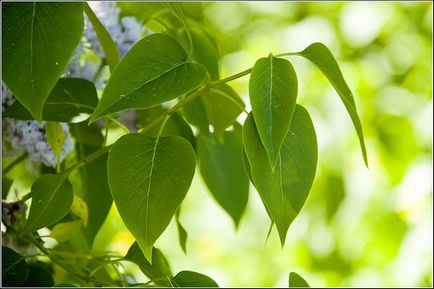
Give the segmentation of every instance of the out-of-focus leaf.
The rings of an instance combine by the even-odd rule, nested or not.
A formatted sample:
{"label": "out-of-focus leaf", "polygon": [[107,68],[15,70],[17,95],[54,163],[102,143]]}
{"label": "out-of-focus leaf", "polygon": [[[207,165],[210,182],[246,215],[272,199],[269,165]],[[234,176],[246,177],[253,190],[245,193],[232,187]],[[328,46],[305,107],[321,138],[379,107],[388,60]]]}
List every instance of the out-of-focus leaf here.
{"label": "out-of-focus leaf", "polygon": [[33,266],[31,265],[27,268],[29,268],[29,274],[27,279],[24,284],[21,285],[24,287],[52,287],[54,284],[54,280],[52,276],[49,272],[44,269],[37,266]]}
{"label": "out-of-focus leaf", "polygon": [[13,250],[7,247],[2,246],[2,285],[8,287],[14,287],[21,286],[26,280],[29,274],[29,269],[27,264],[22,256],[18,254]]}
{"label": "out-of-focus leaf", "polygon": [[291,272],[289,275],[289,286],[290,288],[295,287],[310,287],[308,284],[301,276],[294,272]]}
{"label": "out-of-focus leaf", "polygon": [[179,243],[181,247],[181,248],[185,254],[187,253],[186,244],[188,236],[188,234],[187,232],[179,220],[180,211],[179,207],[177,211],[175,214],[176,224],[177,224],[178,236]]}
{"label": "out-of-focus leaf", "polygon": [[217,283],[211,278],[203,274],[197,272],[189,271],[180,271],[176,276],[172,278],[172,282],[175,287],[219,287]]}
{"label": "out-of-focus leaf", "polygon": [[2,68],[4,81],[13,94],[27,109],[36,120],[43,121],[43,106],[48,96],[61,74],[74,50],[79,43],[83,32],[84,21],[82,3],[64,3],[60,5],[56,3],[14,3],[10,2],[2,5],[2,16],[3,62]]}
{"label": "out-of-focus leaf", "polygon": [[48,236],[55,239],[60,243],[61,242],[65,242],[72,238],[80,229],[82,227],[82,223],[81,219],[76,221],[60,223],[56,224],[51,230],[51,234]]}

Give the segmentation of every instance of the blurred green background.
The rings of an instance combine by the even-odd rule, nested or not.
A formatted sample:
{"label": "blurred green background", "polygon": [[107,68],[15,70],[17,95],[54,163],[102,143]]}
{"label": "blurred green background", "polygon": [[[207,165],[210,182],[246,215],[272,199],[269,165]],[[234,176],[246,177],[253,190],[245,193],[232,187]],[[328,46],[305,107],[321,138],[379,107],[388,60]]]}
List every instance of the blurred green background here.
{"label": "blurred green background", "polygon": [[[433,119],[432,82],[432,2],[349,2],[345,3],[273,2],[222,2],[198,3],[182,3],[186,15],[202,20],[205,27],[217,40],[221,55],[220,74],[222,78],[239,72],[252,66],[257,58],[273,54],[302,50],[313,42],[321,42],[327,45],[336,57],[346,79],[353,92],[365,133],[370,167],[365,167],[354,128],[348,115],[336,92],[321,73],[307,61],[296,56],[289,58],[296,70],[300,84],[298,102],[306,107],[311,114],[317,133],[319,148],[319,163],[313,188],[304,208],[289,229],[285,246],[281,248],[277,233],[274,228],[266,244],[269,219],[258,195],[252,185],[247,210],[237,231],[229,217],[212,198],[198,172],[183,204],[180,219],[188,232],[187,255],[179,247],[176,227],[174,221],[155,244],[167,257],[174,272],[182,270],[193,270],[209,275],[221,286],[234,286],[287,287],[289,272],[295,271],[305,278],[311,286],[400,286],[432,286],[433,223],[432,218],[432,127]],[[110,250],[124,255],[134,240],[122,223],[114,207],[96,239],[95,251]],[[248,76],[230,83],[242,96],[248,107]],[[124,264],[140,281],[142,277],[136,266]],[[241,124],[245,115],[238,118]]]}

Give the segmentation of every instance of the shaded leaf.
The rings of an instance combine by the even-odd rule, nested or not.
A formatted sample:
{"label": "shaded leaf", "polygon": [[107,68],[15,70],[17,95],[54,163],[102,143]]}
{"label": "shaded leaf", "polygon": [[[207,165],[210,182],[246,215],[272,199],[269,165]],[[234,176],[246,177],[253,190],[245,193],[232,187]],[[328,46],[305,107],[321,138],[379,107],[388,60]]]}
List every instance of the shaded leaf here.
{"label": "shaded leaf", "polygon": [[[43,119],[50,121],[69,122],[73,117],[77,116],[81,113],[86,113],[91,114],[94,110],[98,102],[96,89],[93,83],[87,80],[78,78],[60,78],[50,93],[43,107]],[[22,120],[29,120],[34,119],[27,109],[18,101],[15,101],[12,106],[3,113],[3,117],[9,117]]]}
{"label": "shaded leaf", "polygon": [[306,58],[316,65],[327,78],[334,87],[341,98],[354,124],[360,143],[363,156],[366,166],[368,166],[368,161],[361,122],[357,113],[356,107],[353,95],[344,78],[336,60],[328,48],[323,43],[313,43],[304,50],[295,54],[297,54]]}
{"label": "shaded leaf", "polygon": [[174,278],[173,276],[172,282],[175,287],[219,287],[217,283],[211,278],[203,274],[197,272],[189,271],[180,271]]}
{"label": "shaded leaf", "polygon": [[317,160],[317,144],[315,132],[312,122],[308,113],[302,106],[297,105],[288,134],[284,140],[278,159],[277,165],[273,173],[269,159],[260,139],[252,114],[246,119],[243,129],[243,137],[245,150],[251,167],[251,171],[255,186],[272,220],[276,225],[282,245],[284,244],[288,228],[300,211],[306,200],[312,185],[316,170]]}
{"label": "shaded leaf", "polygon": [[60,5],[56,3],[5,3],[2,7],[3,64],[2,68],[4,81],[13,94],[27,109],[36,120],[41,121],[43,117],[42,110],[47,97],[62,73],[68,61],[74,50],[79,43],[83,32],[83,14],[82,3],[64,3]]}
{"label": "shaded leaf", "polygon": [[169,280],[172,276],[171,270],[169,265],[166,259],[160,250],[154,247],[152,255],[152,264],[148,262],[139,246],[137,242],[134,242],[129,249],[125,257],[128,260],[137,264],[142,272],[151,280],[157,285],[170,286]]}
{"label": "shaded leaf", "polygon": [[208,134],[200,133],[197,138],[197,148],[199,163],[201,174],[206,184],[213,196],[220,205],[232,218],[237,227],[247,204],[249,188],[249,182],[248,177],[245,172],[242,157],[242,141],[241,128],[237,126],[235,130],[224,132],[224,143],[220,145],[213,134]]}
{"label": "shaded leaf", "polygon": [[289,275],[289,287],[310,287],[308,284],[301,276],[294,272],[291,272]]}
{"label": "shaded leaf", "polygon": [[154,243],[166,228],[189,189],[194,173],[196,162],[194,150],[189,142],[179,136],[155,137],[146,136],[138,133],[131,133],[120,138],[111,148],[108,159],[108,181],[111,192],[119,212],[126,226],[136,239],[146,258],[151,261],[152,249]]}
{"label": "shaded leaf", "polygon": [[187,254],[186,244],[188,236],[188,234],[187,232],[179,220],[180,210],[179,208],[175,214],[176,224],[177,224],[178,236],[179,243],[184,253]]}
{"label": "shaded leaf", "polygon": [[206,78],[206,69],[201,65],[191,60],[176,40],[167,35],[157,33],[144,38],[136,43],[121,60],[113,72],[105,89],[101,100],[94,113],[91,117],[92,122],[101,117],[108,114],[129,108],[136,109],[148,108],[180,96],[193,90],[202,84]]}
{"label": "shaded leaf", "polygon": [[71,207],[73,199],[72,186],[65,175],[55,175],[47,174],[39,177],[32,185],[31,190],[32,201],[27,222],[23,230],[22,234],[33,232],[41,228],[49,226],[55,223],[61,219],[67,214]]}
{"label": "shaded leaf", "polygon": [[24,287],[52,287],[54,284],[54,280],[52,276],[49,272],[44,269],[37,266],[33,266],[31,265],[27,268],[29,268],[29,274],[27,279],[24,284],[21,285]]}
{"label": "shaded leaf", "polygon": [[24,283],[27,278],[29,274],[29,269],[27,264],[22,256],[18,254],[13,250],[7,247],[2,246],[2,286],[13,287],[20,286]]}
{"label": "shaded leaf", "polygon": [[271,169],[274,170],[278,160],[280,149],[284,140],[287,135],[291,123],[291,119],[295,108],[298,89],[297,77],[293,67],[289,61],[274,57],[270,54],[268,58],[260,58],[253,66],[249,82],[249,93],[252,110],[258,133],[271,162]]}

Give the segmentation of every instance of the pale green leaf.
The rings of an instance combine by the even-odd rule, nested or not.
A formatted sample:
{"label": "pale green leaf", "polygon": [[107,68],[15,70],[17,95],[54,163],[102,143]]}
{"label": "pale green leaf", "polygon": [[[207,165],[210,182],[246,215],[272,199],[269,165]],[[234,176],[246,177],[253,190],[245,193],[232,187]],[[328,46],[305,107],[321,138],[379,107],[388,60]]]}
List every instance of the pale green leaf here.
{"label": "pale green leaf", "polygon": [[175,287],[200,287],[204,288],[209,287],[219,287],[217,283],[211,278],[203,274],[197,272],[189,271],[180,271],[176,276],[172,278],[172,282]]}
{"label": "pale green leaf", "polygon": [[194,150],[188,141],[178,136],[156,137],[147,136],[137,133],[131,133],[120,138],[111,148],[108,159],[108,179],[110,189],[120,215],[129,231],[133,234],[147,259],[151,261],[152,246],[168,225],[186,194],[190,186],[194,173],[196,162]]}
{"label": "pale green leaf", "polygon": [[148,108],[183,95],[193,90],[201,85],[206,79],[206,70],[203,66],[192,60],[188,56],[176,40],[167,35],[157,33],[144,38],[136,43],[120,61],[113,72],[105,89],[101,100],[91,118],[91,122],[105,115],[120,111],[128,108],[135,109],[139,109]]}
{"label": "pale green leaf", "polygon": [[41,228],[52,225],[61,219],[67,214],[71,207],[73,199],[72,186],[65,175],[55,175],[47,174],[39,177],[32,185],[31,190],[32,202],[27,222],[23,230],[22,234],[33,232]]}
{"label": "pale green leaf", "polygon": [[64,145],[66,138],[65,132],[59,122],[55,122],[47,121],[45,127],[45,132],[47,140],[47,141],[52,149],[56,156],[57,162],[57,168],[59,168],[62,149]]}
{"label": "pale green leaf", "polygon": [[60,223],[56,224],[51,230],[51,234],[48,236],[55,239],[59,242],[65,242],[69,240],[75,236],[82,226],[82,220],[78,220],[76,221]]}
{"label": "pale green leaf", "polygon": [[87,203],[79,196],[75,194],[74,193],[73,200],[71,207],[71,211],[74,215],[78,216],[82,220],[84,227],[87,227],[88,222],[89,210],[87,206]]}
{"label": "pale green leaf", "polygon": [[276,225],[282,245],[284,244],[287,231],[290,225],[302,208],[307,198],[312,185],[316,170],[317,160],[317,144],[315,132],[312,122],[308,113],[303,107],[297,105],[292,119],[291,126],[285,138],[278,157],[277,165],[274,171],[271,168],[271,164],[267,154],[261,142],[252,114],[246,119],[243,129],[243,137],[245,150],[251,167],[253,182],[272,220]]}
{"label": "pale green leaf", "polygon": [[304,50],[295,54],[297,54],[306,58],[316,65],[329,80],[336,90],[344,104],[351,118],[357,132],[363,156],[366,166],[368,166],[368,161],[362,126],[357,111],[353,95],[344,78],[336,60],[328,48],[323,43],[313,43]]}
{"label": "pale green leaf", "polygon": [[69,59],[81,38],[84,26],[82,3],[13,3],[9,2],[2,5],[2,13],[3,62],[2,66],[3,80],[16,98],[23,104],[36,120],[41,121],[43,116],[43,106],[51,90],[62,73]]}
{"label": "pale green leaf", "polygon": [[271,169],[274,170],[278,160],[280,149],[289,129],[297,98],[298,86],[296,74],[290,62],[284,59],[276,58],[270,54],[269,57],[259,59],[253,66],[249,82],[249,93],[252,111],[260,138],[263,144],[271,162]]}
{"label": "pale green leaf", "polygon": [[289,275],[289,286],[290,288],[295,287],[310,287],[308,283],[298,274],[294,272],[291,272]]}

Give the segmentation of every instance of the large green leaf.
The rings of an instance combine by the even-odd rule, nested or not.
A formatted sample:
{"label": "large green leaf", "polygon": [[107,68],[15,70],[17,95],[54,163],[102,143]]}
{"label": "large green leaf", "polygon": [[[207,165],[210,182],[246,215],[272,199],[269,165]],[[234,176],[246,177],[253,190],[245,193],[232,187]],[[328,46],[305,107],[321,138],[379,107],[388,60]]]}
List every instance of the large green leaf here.
{"label": "large green leaf", "polygon": [[119,60],[119,52],[117,47],[115,43],[109,33],[92,10],[90,6],[86,3],[84,3],[83,6],[85,12],[91,22],[105,55],[105,59],[112,73]]}
{"label": "large green leaf", "polygon": [[27,264],[22,256],[18,254],[13,250],[7,247],[2,246],[2,285],[6,287],[14,287],[21,286],[25,282],[27,278],[29,273],[29,269]]}
{"label": "large green leaf", "polygon": [[154,247],[152,255],[152,264],[145,258],[137,242],[135,242],[129,249],[125,258],[130,261],[136,263],[144,274],[157,285],[160,285],[168,287],[171,285],[169,281],[172,276],[172,273],[169,265],[166,259],[160,250]]}
{"label": "large green leaf", "polygon": [[31,190],[32,202],[27,222],[22,234],[33,232],[41,228],[49,226],[55,223],[64,217],[70,209],[73,199],[72,186],[65,175],[57,175],[47,174],[39,177],[32,185]]}
{"label": "large green leaf", "polygon": [[310,287],[308,283],[298,274],[294,272],[291,272],[289,275],[289,287]]}
{"label": "large green leaf", "polygon": [[34,265],[30,265],[29,268],[29,273],[28,277],[26,281],[22,286],[25,287],[52,287],[54,284],[54,280],[52,276],[48,271],[43,268]]}
{"label": "large green leaf", "polygon": [[203,274],[197,272],[189,271],[180,271],[176,276],[172,278],[172,282],[175,287],[204,287],[202,288],[211,287],[219,287],[217,283],[211,278]]}
{"label": "large green leaf", "polygon": [[268,58],[260,58],[253,66],[249,82],[249,93],[252,111],[260,138],[263,144],[271,162],[271,168],[273,171],[277,163],[281,146],[288,132],[295,107],[298,89],[297,77],[292,65],[289,61],[274,57],[270,54]]}
{"label": "large green leaf", "polygon": [[2,63],[3,79],[7,86],[18,100],[26,107],[34,118],[41,122],[43,106],[51,90],[62,73],[69,59],[81,38],[83,30],[83,14],[82,3],[9,3],[2,4],[3,14],[2,12],[3,59]]}
{"label": "large green leaf", "polygon": [[241,129],[239,127],[231,131],[226,131],[224,135],[224,143],[220,144],[213,134],[200,133],[197,138],[197,147],[199,163],[201,174],[211,193],[224,210],[231,216],[237,227],[247,204],[249,188],[249,180],[244,168],[242,156],[242,138]]}
{"label": "large green leaf", "polygon": [[360,143],[363,156],[366,166],[368,166],[368,159],[364,139],[362,126],[357,111],[353,95],[344,78],[336,60],[328,48],[323,43],[313,43],[304,50],[295,54],[297,54],[306,58],[316,65],[329,80],[336,90],[344,104],[354,124]]}
{"label": "large green leaf", "polygon": [[[60,78],[50,93],[43,107],[43,120],[64,122],[68,122],[74,117],[82,113],[86,113],[91,114],[94,110],[98,102],[96,89],[93,83],[85,79],[73,78]],[[15,101],[12,106],[3,113],[3,117],[9,117],[17,119],[26,120],[34,119],[27,109],[18,101]]]}
{"label": "large green leaf", "polygon": [[126,226],[136,239],[146,258],[151,261],[153,245],[168,225],[186,194],[190,186],[194,174],[196,163],[194,150],[189,142],[179,136],[155,137],[146,136],[138,133],[131,133],[120,138],[112,147],[108,159],[108,179],[111,192],[119,212]]}
{"label": "large green leaf", "polygon": [[199,86],[205,81],[207,74],[206,70],[203,66],[192,60],[188,56],[177,41],[170,36],[162,34],[153,34],[137,42],[120,61],[113,72],[105,89],[101,100],[94,113],[91,117],[91,121],[94,121],[102,116],[129,108],[136,109],[148,108],[180,96],[193,90]]}
{"label": "large green leaf", "polygon": [[[107,216],[112,204],[112,196],[108,186],[107,169],[107,160],[108,154],[104,154],[93,161],[80,168],[81,184],[80,194],[87,206],[87,223],[83,230],[89,245],[92,246],[95,237]],[[103,145],[104,139],[99,127],[95,124],[88,126],[86,122],[79,123],[70,125],[71,131],[77,141],[76,149],[79,159],[83,158],[97,150]]]}
{"label": "large green leaf", "polygon": [[308,113],[303,107],[297,105],[292,119],[291,126],[285,138],[278,157],[277,165],[273,173],[270,161],[260,139],[252,114],[246,119],[243,129],[243,137],[245,150],[251,167],[251,172],[254,184],[271,218],[275,223],[283,246],[288,228],[300,211],[306,200],[312,185],[316,170],[317,160],[317,144],[315,132],[312,122]]}

